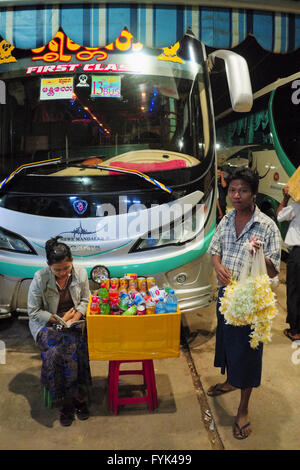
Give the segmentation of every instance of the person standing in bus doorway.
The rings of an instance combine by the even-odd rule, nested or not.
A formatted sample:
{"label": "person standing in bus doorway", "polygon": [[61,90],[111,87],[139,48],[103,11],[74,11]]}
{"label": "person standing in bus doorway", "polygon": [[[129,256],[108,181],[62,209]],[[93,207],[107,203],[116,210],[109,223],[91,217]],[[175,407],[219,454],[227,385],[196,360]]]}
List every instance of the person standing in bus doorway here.
{"label": "person standing in bus doorway", "polygon": [[284,330],[284,334],[293,341],[296,340],[300,340],[300,202],[292,202],[289,206],[288,204],[290,197],[288,184],[283,189],[283,199],[277,210],[277,218],[279,222],[288,221],[290,222],[288,230],[285,239],[285,243],[290,249],[287,265],[286,283],[287,289],[287,316],[286,321],[290,326],[290,328]]}
{"label": "person standing in bus doorway", "polygon": [[85,323],[74,325],[68,328],[60,326],[53,314],[59,315],[67,324],[85,318],[90,292],[86,269],[73,267],[73,259],[70,249],[66,244],[58,242],[59,236],[47,241],[45,247],[48,266],[36,272],[29,288],[27,306],[28,304],[29,327],[37,345],[41,350],[42,363],[41,376],[41,382],[50,394],[52,401],[63,404],[60,410],[60,423],[64,426],[71,426],[75,412],[79,420],[86,420],[89,416],[86,388],[91,384],[91,377],[85,327]]}
{"label": "person standing in bus doorway", "polygon": [[227,202],[226,201],[228,187],[227,184],[222,168],[218,168],[217,173],[218,196],[217,201],[217,215],[216,220],[217,224],[218,224],[226,213]]}
{"label": "person standing in bus doorway", "polygon": [[252,241],[253,248],[263,250],[265,258],[268,275],[273,278],[278,274],[280,267],[280,256],[281,252],[280,233],[275,223],[267,216],[261,212],[255,204],[255,196],[258,190],[259,176],[246,167],[234,171],[228,178],[228,197],[234,209],[223,217],[215,232],[208,250],[211,255],[219,286],[217,309],[217,324],[214,365],[221,368],[221,374],[227,373],[227,378],[224,383],[213,385],[207,392],[209,396],[217,396],[237,389],[241,392],[239,406],[233,428],[233,436],[238,439],[245,439],[250,435],[251,431],[248,413],[248,406],[253,387],[258,387],[261,382],[263,346],[262,342],[257,349],[252,349],[250,345],[251,326],[233,326],[225,323],[223,315],[219,312],[220,300],[224,294],[224,289],[229,283],[232,277],[238,279],[249,251],[249,241]]}

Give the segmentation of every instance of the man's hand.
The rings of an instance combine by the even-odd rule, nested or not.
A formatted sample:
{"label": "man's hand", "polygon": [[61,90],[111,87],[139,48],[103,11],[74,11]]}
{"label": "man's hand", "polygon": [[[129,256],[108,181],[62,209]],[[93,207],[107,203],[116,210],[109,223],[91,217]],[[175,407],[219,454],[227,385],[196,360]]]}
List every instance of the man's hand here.
{"label": "man's hand", "polygon": [[261,241],[256,237],[253,237],[249,240],[250,248],[249,250],[252,255],[262,246],[262,245]]}
{"label": "man's hand", "polygon": [[214,267],[216,273],[217,279],[222,286],[227,286],[229,283],[231,278],[231,274],[227,267],[221,264],[221,257],[218,255],[212,255],[212,260]]}
{"label": "man's hand", "polygon": [[223,286],[227,286],[229,283],[231,279],[231,274],[227,267],[221,264],[220,264],[215,267],[217,278],[217,279],[220,283]]}
{"label": "man's hand", "polygon": [[284,186],[282,190],[284,199],[288,200],[290,198],[289,191],[289,186],[287,185],[285,186]]}

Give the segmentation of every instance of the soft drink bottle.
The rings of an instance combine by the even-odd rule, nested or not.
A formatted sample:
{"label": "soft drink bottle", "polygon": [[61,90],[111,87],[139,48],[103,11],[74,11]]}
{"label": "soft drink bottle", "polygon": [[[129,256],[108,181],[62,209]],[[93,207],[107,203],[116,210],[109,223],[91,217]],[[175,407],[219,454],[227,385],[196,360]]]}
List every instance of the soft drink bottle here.
{"label": "soft drink bottle", "polygon": [[110,313],[110,307],[107,299],[103,297],[102,302],[100,309],[100,314],[105,315],[109,315]]}
{"label": "soft drink bottle", "polygon": [[114,299],[113,298],[112,303],[110,310],[110,314],[113,315],[120,315],[121,313],[119,305],[118,299]]}
{"label": "soft drink bottle", "polygon": [[108,291],[106,287],[106,285],[104,282],[100,284],[100,287],[98,293],[100,303],[102,303],[102,299],[105,298],[107,299],[108,297]]}
{"label": "soft drink bottle", "polygon": [[99,298],[97,296],[93,296],[92,299],[90,307],[90,314],[92,315],[99,314],[100,312]]}
{"label": "soft drink bottle", "polygon": [[170,313],[175,312],[177,312],[177,307],[178,301],[173,289],[172,288],[169,292],[169,294],[167,295],[165,304],[166,312]]}
{"label": "soft drink bottle", "polygon": [[109,305],[111,306],[114,299],[119,299],[119,291],[117,285],[118,284],[112,283],[110,288],[109,291],[108,297],[109,299]]}
{"label": "soft drink bottle", "polygon": [[163,297],[160,297],[157,303],[156,304],[155,309],[155,313],[157,314],[166,313],[165,303]]}

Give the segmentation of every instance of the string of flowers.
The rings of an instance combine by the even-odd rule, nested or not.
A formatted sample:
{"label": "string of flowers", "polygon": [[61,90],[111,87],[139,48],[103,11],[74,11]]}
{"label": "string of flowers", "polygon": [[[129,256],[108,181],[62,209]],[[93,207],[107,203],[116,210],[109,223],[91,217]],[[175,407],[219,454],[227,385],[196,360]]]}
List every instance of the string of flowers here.
{"label": "string of flowers", "polygon": [[221,299],[220,311],[224,316],[225,322],[231,325],[238,326],[251,325],[250,344],[251,348],[256,349],[260,342],[267,343],[271,341],[271,333],[272,321],[278,312],[277,312],[275,295],[271,288],[271,281],[267,273],[253,277],[249,277],[241,282],[234,280],[225,288],[224,295]]}

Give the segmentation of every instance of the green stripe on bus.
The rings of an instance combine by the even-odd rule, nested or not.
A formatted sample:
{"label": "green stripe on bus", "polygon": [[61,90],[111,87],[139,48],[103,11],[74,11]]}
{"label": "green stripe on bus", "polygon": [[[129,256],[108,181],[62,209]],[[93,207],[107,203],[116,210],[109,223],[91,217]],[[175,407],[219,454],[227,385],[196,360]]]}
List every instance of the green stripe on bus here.
{"label": "green stripe on bus", "polygon": [[[111,266],[107,266],[110,272],[111,277],[122,277],[127,272],[133,272],[139,275],[150,275],[171,270],[193,261],[203,255],[207,250],[215,230],[215,224],[213,224],[205,237],[198,246],[197,248],[193,249],[186,253],[179,255],[174,255],[167,259],[163,259],[152,262],[129,263],[125,265]],[[3,275],[24,278],[32,278],[37,271],[45,266],[28,266],[0,261],[0,273]],[[89,277],[93,266],[86,269]],[[99,257],[98,265],[101,265],[101,257]],[[145,253],[145,259],[146,257],[146,251]]]}

